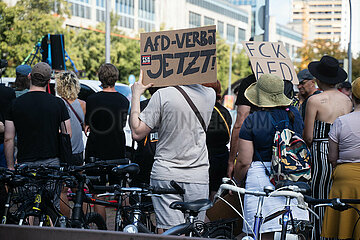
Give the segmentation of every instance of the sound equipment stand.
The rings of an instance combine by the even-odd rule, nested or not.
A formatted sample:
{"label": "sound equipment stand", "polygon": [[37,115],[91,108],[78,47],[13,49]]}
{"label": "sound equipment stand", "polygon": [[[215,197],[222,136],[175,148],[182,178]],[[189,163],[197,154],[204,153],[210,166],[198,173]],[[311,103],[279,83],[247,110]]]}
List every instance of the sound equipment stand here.
{"label": "sound equipment stand", "polygon": [[[43,38],[44,37],[40,38],[38,42],[35,45],[32,51],[25,59],[21,64],[22,65],[27,64],[31,66],[35,58],[37,58],[40,62],[42,57],[38,56],[39,50],[41,53],[41,43]],[[31,57],[31,61],[30,59]]]}

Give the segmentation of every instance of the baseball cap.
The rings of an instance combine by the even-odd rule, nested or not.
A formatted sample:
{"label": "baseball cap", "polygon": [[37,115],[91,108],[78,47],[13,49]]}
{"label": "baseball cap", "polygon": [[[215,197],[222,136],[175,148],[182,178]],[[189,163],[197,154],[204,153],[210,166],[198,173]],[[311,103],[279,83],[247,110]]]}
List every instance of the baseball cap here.
{"label": "baseball cap", "polygon": [[16,67],[16,75],[28,76],[31,71],[32,71],[31,66],[30,66],[26,64],[22,65],[20,65]]}
{"label": "baseball cap", "polygon": [[316,78],[310,73],[308,69],[303,69],[305,70],[302,70],[298,73],[297,78],[298,76],[299,83],[305,80],[312,80]]}
{"label": "baseball cap", "polygon": [[39,62],[41,63],[37,63],[33,68],[31,72],[31,77],[36,79],[40,81],[46,81],[50,80],[51,76],[51,68],[48,64],[44,62]]}

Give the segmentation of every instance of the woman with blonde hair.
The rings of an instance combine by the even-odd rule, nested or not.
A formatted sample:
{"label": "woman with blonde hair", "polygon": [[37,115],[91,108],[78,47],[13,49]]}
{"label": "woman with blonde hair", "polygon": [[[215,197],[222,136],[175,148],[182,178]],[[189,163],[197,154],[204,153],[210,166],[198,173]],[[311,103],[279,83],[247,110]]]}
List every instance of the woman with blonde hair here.
{"label": "woman with blonde hair", "polygon": [[[84,119],[86,108],[86,104],[84,101],[77,99],[78,95],[80,91],[80,85],[79,80],[75,73],[70,71],[59,73],[56,77],[56,84],[55,88],[57,93],[62,99],[64,101],[69,113],[71,125],[72,133],[71,139],[72,151],[72,164],[78,166],[83,165],[83,155],[84,147],[82,135],[82,132],[84,128]],[[62,203],[61,206],[61,211],[65,216],[69,217],[70,213],[70,209],[64,203],[68,203],[67,197],[66,195],[68,188],[64,187],[61,194]]]}

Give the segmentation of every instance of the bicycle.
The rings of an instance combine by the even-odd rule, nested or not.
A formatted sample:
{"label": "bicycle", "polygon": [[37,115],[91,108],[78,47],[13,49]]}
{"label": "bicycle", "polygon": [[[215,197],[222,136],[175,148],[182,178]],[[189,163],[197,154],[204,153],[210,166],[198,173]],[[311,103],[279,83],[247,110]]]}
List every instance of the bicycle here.
{"label": "bicycle", "polygon": [[[241,194],[250,194],[259,197],[257,211],[254,217],[255,217],[254,225],[252,231],[253,237],[247,236],[242,239],[253,239],[257,240],[260,239],[260,229],[262,225],[266,222],[271,220],[277,217],[282,216],[280,223],[282,227],[282,231],[278,234],[274,235],[275,239],[279,239],[283,240],[290,236],[298,237],[299,232],[295,231],[300,229],[296,226],[301,226],[301,224],[304,224],[304,221],[294,221],[290,207],[290,203],[291,199],[296,198],[298,202],[298,207],[302,209],[308,209],[304,201],[304,198],[301,192],[308,192],[309,187],[301,183],[288,182],[281,185],[283,186],[278,186],[278,189],[274,191],[274,189],[272,186],[268,187],[264,187],[264,192],[258,191],[253,191],[247,190],[243,188],[228,184],[222,184],[219,189],[214,198],[214,202],[217,198],[225,200],[221,198],[221,194],[226,190],[232,191]],[[261,211],[265,196],[266,197],[286,197],[286,203],[284,209],[276,212],[264,218]],[[290,233],[288,228],[289,222],[292,227]],[[238,211],[237,213],[244,219],[244,218]],[[230,181],[226,178],[226,182]]]}
{"label": "bicycle", "polygon": [[75,197],[71,199],[74,203],[72,214],[69,223],[72,228],[83,228],[88,229],[93,228],[101,230],[107,230],[106,222],[101,215],[95,212],[90,212],[84,213],[83,208],[83,203],[93,204],[97,204],[105,206],[109,206],[114,207],[115,205],[106,201],[95,199],[88,196],[85,192],[84,188],[86,183],[90,190],[94,190],[92,187],[92,180],[99,181],[99,177],[87,176],[81,172],[88,170],[101,169],[107,169],[115,167],[119,165],[128,164],[130,161],[127,159],[101,160],[98,159],[92,163],[85,164],[84,166],[76,166],[68,167],[66,171],[70,175],[74,177],[76,181],[75,185],[68,187],[76,187],[77,189]]}
{"label": "bicycle", "polygon": [[[155,226],[152,224],[151,215],[153,212],[153,208],[152,203],[142,202],[143,196],[150,196],[156,194],[183,194],[184,190],[174,181],[170,181],[171,189],[148,186],[138,187],[123,187],[117,184],[109,186],[93,186],[95,191],[111,192],[97,195],[100,196],[114,196],[118,201],[115,207],[117,208],[115,219],[115,231],[122,231],[130,233],[135,233],[139,232],[144,233],[151,233],[155,230]],[[113,169],[113,172],[118,175],[137,174],[139,171],[139,166],[134,163],[131,164],[117,167]],[[124,204],[129,197],[133,201],[128,205]]]}
{"label": "bicycle", "polygon": [[334,209],[338,211],[344,211],[352,208],[356,211],[359,217],[355,223],[354,226],[352,235],[352,239],[354,239],[355,230],[360,221],[360,210],[349,204],[360,204],[360,199],[343,199],[339,198],[325,199],[316,199],[305,195],[304,198],[305,202],[315,206],[313,207],[315,208],[320,207],[324,207],[329,206]]}
{"label": "bicycle", "polygon": [[[21,206],[12,213],[9,212],[10,207],[6,209],[6,213],[3,217],[5,224],[8,216],[15,220],[20,225],[28,225],[51,226],[63,227],[90,228],[94,224],[96,228],[105,230],[106,226],[105,222],[99,214],[91,212],[84,214],[82,207],[82,202],[94,203],[99,201],[86,196],[84,189],[84,184],[86,183],[91,186],[89,179],[85,174],[80,174],[81,171],[88,169],[111,168],[120,164],[129,163],[129,159],[119,159],[115,160],[99,161],[88,164],[80,167],[74,167],[40,166],[35,169],[28,168],[25,164],[21,168],[17,167],[16,173],[20,175],[22,181],[16,180],[17,185],[9,188],[9,195],[7,201],[7,206],[13,199],[13,189],[18,186],[25,198],[21,199]],[[73,186],[78,186],[77,194],[74,200],[73,218],[69,219],[62,215],[58,208],[54,206],[52,197],[57,193],[46,187],[49,180],[57,182],[51,184],[60,186],[64,181]],[[19,175],[9,174],[11,171],[5,171],[8,173],[7,180],[10,184],[12,178],[19,179]]]}
{"label": "bicycle", "polygon": [[184,214],[188,214],[188,216],[185,223],[174,226],[166,231],[161,235],[176,235],[178,236],[183,235],[191,237],[215,238],[218,239],[233,239],[233,230],[235,226],[237,219],[221,220],[206,223],[197,219],[198,214],[202,211],[205,211],[213,206],[213,202],[208,199],[200,199],[195,201],[189,202],[174,202],[170,204],[170,208],[177,210],[179,210]]}
{"label": "bicycle", "polygon": [[[118,205],[115,220],[115,230],[131,233],[154,233],[154,227],[151,223],[149,214],[153,212],[152,204],[142,202],[142,196],[150,196],[158,194],[183,194],[186,192],[174,181],[170,181],[171,189],[148,186],[142,187],[122,187],[118,185],[106,186],[92,186],[99,191],[107,191],[112,193],[99,194],[102,196],[115,196],[118,200]],[[207,209],[212,206],[212,202],[206,198],[192,202],[175,202],[170,205],[170,208],[176,209],[188,214],[187,221],[164,232],[162,235],[182,235],[211,238],[232,238],[232,230],[234,227],[235,220],[223,220],[207,223],[195,220],[199,212]],[[120,166],[113,169],[113,172],[117,174],[138,174],[138,165],[133,163],[127,166]],[[135,203],[128,205],[123,204],[126,198],[132,198]]]}

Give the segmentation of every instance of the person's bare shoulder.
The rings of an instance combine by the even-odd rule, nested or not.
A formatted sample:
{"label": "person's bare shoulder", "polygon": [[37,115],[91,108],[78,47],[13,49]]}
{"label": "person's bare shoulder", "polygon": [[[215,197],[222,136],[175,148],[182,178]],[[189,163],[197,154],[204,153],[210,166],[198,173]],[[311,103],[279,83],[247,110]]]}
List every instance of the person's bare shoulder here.
{"label": "person's bare shoulder", "polygon": [[318,105],[319,105],[328,101],[328,99],[327,95],[324,95],[324,93],[318,93],[320,94],[315,94],[309,97],[308,102],[307,100],[307,105],[313,106]]}

